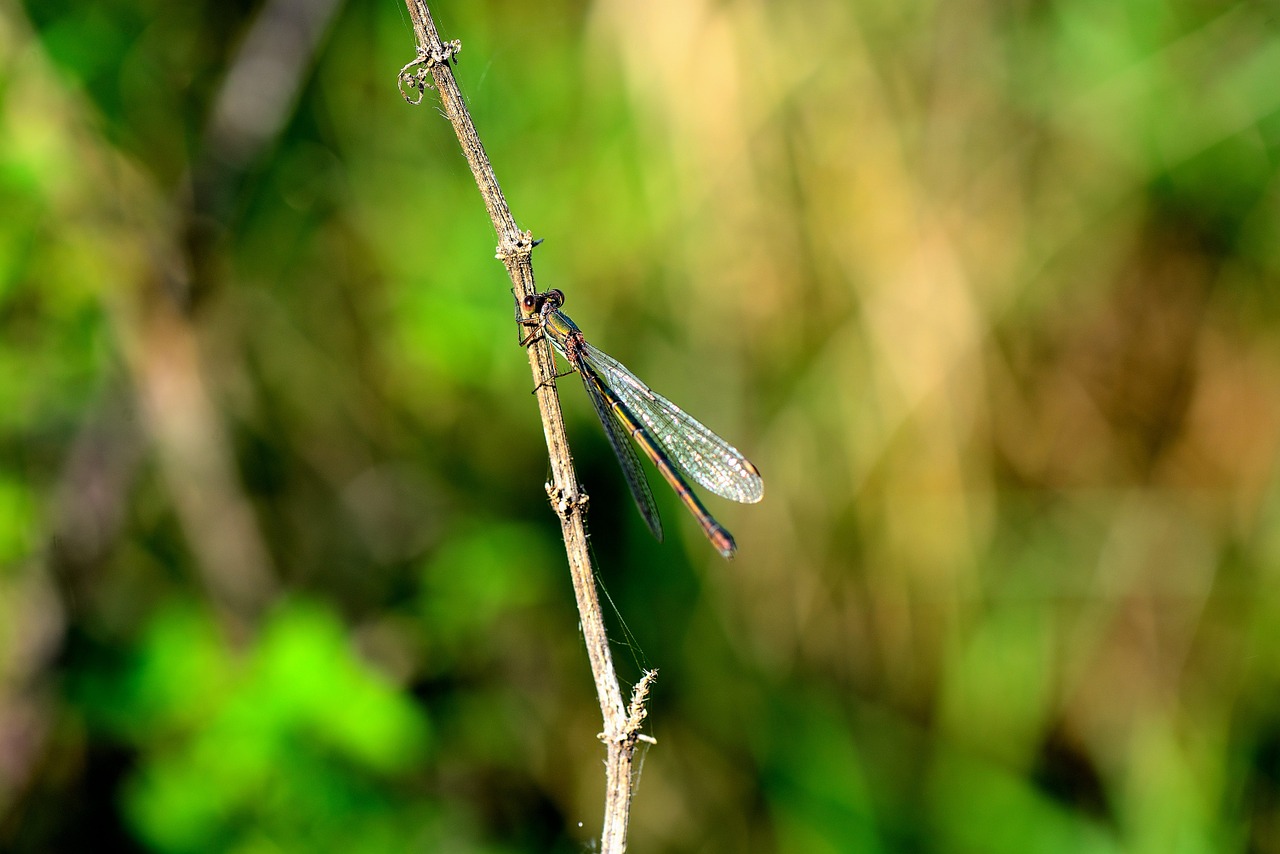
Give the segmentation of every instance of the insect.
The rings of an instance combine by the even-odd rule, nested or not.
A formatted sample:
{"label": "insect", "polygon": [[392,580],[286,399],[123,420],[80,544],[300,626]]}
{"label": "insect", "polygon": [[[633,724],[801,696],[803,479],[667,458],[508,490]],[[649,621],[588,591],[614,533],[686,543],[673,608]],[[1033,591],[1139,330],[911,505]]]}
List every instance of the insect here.
{"label": "insect", "polygon": [[726,558],[732,558],[737,548],[732,536],[705,508],[681,473],[718,495],[742,503],[756,503],[763,497],[763,481],[757,468],[736,449],[666,398],[656,393],[619,362],[589,343],[579,328],[562,310],[564,294],[555,289],[523,298],[520,305],[524,315],[520,323],[533,329],[521,344],[527,345],[543,334],[580,376],[625,476],[634,501],[654,537],[662,541],[662,525],[648,482],[628,437],[647,456],[696,519],[715,548]]}

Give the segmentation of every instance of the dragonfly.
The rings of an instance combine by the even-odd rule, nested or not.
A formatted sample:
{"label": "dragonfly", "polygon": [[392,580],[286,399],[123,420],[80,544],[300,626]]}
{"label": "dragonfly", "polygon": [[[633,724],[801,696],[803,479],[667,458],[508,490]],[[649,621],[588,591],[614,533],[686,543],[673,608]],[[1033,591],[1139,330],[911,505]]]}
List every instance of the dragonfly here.
{"label": "dragonfly", "polygon": [[524,313],[519,322],[533,331],[521,342],[525,347],[543,335],[579,375],[621,467],[638,510],[657,541],[663,539],[662,525],[653,496],[631,442],[648,458],[699,523],[706,536],[723,557],[731,559],[737,550],[733,537],[706,509],[683,476],[686,475],[715,494],[742,503],[758,503],[763,497],[763,481],[758,469],[731,445],[666,398],[653,391],[622,364],[588,342],[579,327],[561,310],[565,299],[562,291],[556,289],[524,297],[519,304]]}

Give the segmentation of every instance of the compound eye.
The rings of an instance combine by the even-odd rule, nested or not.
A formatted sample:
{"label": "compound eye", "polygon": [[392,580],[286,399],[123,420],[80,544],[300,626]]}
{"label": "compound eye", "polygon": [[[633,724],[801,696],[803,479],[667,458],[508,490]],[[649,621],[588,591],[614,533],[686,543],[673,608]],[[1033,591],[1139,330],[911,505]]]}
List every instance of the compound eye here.
{"label": "compound eye", "polygon": [[545,294],[547,301],[552,303],[554,307],[558,308],[564,305],[565,298],[563,292],[558,289],[552,289]]}
{"label": "compound eye", "polygon": [[538,306],[539,297],[535,295],[527,295],[522,298],[521,303],[522,308],[527,312],[533,312]]}

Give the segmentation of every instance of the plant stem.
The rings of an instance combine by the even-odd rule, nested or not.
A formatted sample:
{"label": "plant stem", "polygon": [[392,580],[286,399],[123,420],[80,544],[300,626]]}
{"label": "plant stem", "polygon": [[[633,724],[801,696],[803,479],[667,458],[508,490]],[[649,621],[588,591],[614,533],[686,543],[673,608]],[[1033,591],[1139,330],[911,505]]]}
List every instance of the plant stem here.
{"label": "plant stem", "polygon": [[[649,739],[638,732],[645,716],[644,702],[656,672],[647,673],[635,689],[629,707],[624,705],[596,592],[584,525],[588,497],[579,485],[574,470],[555,384],[555,362],[549,343],[540,339],[527,349],[553,475],[545,489],[559,517],[582,628],[604,722],[600,738],[607,747],[605,813],[601,839],[601,854],[621,854],[625,849],[631,797],[631,768],[637,742]],[[399,80],[403,95],[406,83],[421,95],[429,80],[439,94],[445,114],[453,126],[483,198],[498,237],[498,257],[505,265],[518,299],[537,293],[531,260],[534,243],[529,232],[520,232],[507,204],[449,65],[461,47],[459,42],[443,43],[424,0],[406,0],[418,42],[418,58],[403,68]]]}

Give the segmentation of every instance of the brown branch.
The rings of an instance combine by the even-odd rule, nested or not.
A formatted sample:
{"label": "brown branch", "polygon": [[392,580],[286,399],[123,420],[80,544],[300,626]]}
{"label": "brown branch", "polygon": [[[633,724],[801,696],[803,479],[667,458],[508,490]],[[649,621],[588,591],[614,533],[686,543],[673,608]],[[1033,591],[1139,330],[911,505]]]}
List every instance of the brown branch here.
{"label": "brown branch", "polygon": [[[625,707],[612,660],[595,586],[584,526],[587,497],[578,484],[571,457],[555,384],[555,363],[549,343],[542,339],[527,349],[553,476],[545,487],[560,520],[580,618],[604,722],[604,730],[599,736],[607,748],[605,812],[601,843],[601,854],[620,854],[625,848],[630,806],[632,760],[638,740],[650,740],[639,733],[645,714],[644,701],[656,673],[646,673],[634,692],[630,707]],[[518,298],[537,294],[531,260],[534,243],[529,232],[520,232],[507,204],[452,73],[451,65],[461,47],[459,41],[442,42],[424,0],[405,0],[417,35],[418,57],[402,69],[397,82],[409,103],[420,103],[425,89],[433,84],[470,165],[498,237],[498,258],[504,263]],[[416,99],[405,91],[406,86],[418,93]]]}

